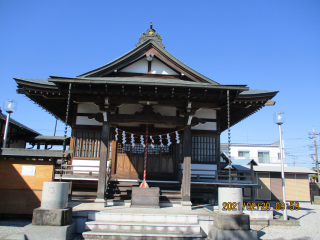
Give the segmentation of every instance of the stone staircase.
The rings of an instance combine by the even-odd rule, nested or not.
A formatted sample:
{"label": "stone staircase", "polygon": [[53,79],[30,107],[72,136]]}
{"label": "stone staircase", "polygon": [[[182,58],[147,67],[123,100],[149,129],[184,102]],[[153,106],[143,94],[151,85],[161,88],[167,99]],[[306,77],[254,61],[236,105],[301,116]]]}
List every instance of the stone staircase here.
{"label": "stone staircase", "polygon": [[[155,239],[159,240],[166,239],[205,239],[205,235],[198,222],[198,215],[167,214],[147,213],[112,213],[104,211],[106,212],[101,212],[89,213],[88,218],[89,221],[85,223],[85,231],[82,235],[85,240],[94,239]],[[137,212],[139,212],[138,208]]]}
{"label": "stone staircase", "polygon": [[[108,184],[108,188],[107,193],[108,204],[119,205],[130,205],[131,201],[132,187],[138,187],[141,183],[137,181],[133,181],[125,180],[127,181],[115,180],[110,180]],[[181,206],[181,186],[179,182],[175,181],[148,181],[149,187],[160,187],[160,206],[164,207],[165,206]]]}

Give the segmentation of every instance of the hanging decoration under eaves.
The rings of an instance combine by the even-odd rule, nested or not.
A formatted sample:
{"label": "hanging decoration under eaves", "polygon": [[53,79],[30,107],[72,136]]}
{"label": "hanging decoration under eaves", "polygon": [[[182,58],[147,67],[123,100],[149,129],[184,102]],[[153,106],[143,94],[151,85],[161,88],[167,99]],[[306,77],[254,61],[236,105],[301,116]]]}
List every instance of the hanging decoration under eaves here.
{"label": "hanging decoration under eaves", "polygon": [[[155,136],[149,135],[151,142],[150,146],[153,148],[155,147],[155,141],[154,137],[157,139],[159,139],[160,146],[163,147],[165,146],[163,142],[163,140],[166,140],[167,141],[166,146],[168,146],[168,147],[172,144],[170,134],[175,134],[175,139],[177,144],[180,144],[180,139],[178,131],[173,131],[175,132],[165,133],[167,134],[157,135]],[[116,128],[115,129],[115,141],[118,141],[119,139],[118,135],[120,134],[119,131],[123,132],[122,133],[122,144],[126,144],[127,143],[126,136],[127,138],[126,134],[129,134],[130,143],[134,148],[135,144],[135,139],[140,136],[140,143],[144,148],[145,146],[145,139],[144,141],[145,136],[143,135],[136,135],[132,133],[126,133],[126,131]],[[180,131],[183,130],[182,128]],[[165,136],[165,138],[162,137]]]}
{"label": "hanging decoration under eaves", "polygon": [[124,145],[126,142],[126,138],[125,131],[123,131],[122,134],[122,144]]}

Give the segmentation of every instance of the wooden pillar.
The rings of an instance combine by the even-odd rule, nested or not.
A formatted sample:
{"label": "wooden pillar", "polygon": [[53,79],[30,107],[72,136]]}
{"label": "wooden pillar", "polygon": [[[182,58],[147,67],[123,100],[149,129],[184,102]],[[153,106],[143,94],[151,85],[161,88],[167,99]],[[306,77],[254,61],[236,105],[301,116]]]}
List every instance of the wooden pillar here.
{"label": "wooden pillar", "polygon": [[110,130],[109,123],[107,122],[103,122],[102,132],[101,137],[100,158],[99,175],[97,193],[97,199],[105,200],[106,190],[106,174],[107,162],[109,150],[109,145],[108,145]]}
{"label": "wooden pillar", "polygon": [[182,200],[185,201],[190,201],[191,199],[191,146],[191,127],[190,125],[185,128],[184,133],[184,137],[183,148],[184,152],[183,171],[182,190]]}

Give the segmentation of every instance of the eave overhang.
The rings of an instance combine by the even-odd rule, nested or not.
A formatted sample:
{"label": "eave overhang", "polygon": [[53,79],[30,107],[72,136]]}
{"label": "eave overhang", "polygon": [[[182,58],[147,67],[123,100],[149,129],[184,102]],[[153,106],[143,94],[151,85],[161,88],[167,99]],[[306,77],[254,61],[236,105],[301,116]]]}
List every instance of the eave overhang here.
{"label": "eave overhang", "polygon": [[152,74],[149,78],[119,78],[113,77],[95,78],[89,77],[91,78],[83,78],[79,77],[75,78],[69,78],[53,76],[48,80],[48,82],[55,83],[66,83],[89,84],[99,84],[106,85],[104,84],[117,85],[128,85],[162,86],[173,87],[196,88],[210,89],[223,90],[230,90],[243,91],[247,91],[250,89],[244,85],[215,85],[211,84],[194,82],[177,80],[168,80],[164,82],[156,78],[152,78]]}

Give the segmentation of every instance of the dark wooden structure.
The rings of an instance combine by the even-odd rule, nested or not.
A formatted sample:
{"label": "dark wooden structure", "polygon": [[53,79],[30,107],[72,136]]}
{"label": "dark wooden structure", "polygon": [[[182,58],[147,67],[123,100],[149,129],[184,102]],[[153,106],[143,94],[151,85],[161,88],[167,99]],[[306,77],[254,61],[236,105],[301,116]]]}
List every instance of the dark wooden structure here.
{"label": "dark wooden structure", "polygon": [[[149,135],[154,137],[154,148],[151,147],[151,140],[149,138],[147,172],[147,179],[157,186],[166,183],[177,184],[177,190],[181,188],[183,201],[191,201],[191,165],[214,166],[214,170],[219,170],[220,162],[220,133],[227,129],[227,90],[230,94],[230,115],[231,126],[244,119],[267,105],[275,103],[271,99],[276,95],[278,91],[269,91],[251,90],[245,85],[222,85],[200,74],[170,54],[162,43],[162,37],[151,28],[141,35],[140,40],[135,48],[113,61],[103,66],[75,77],[64,77],[52,76],[48,79],[32,79],[14,78],[18,85],[17,92],[25,95],[58,118],[65,122],[67,110],[69,116],[67,124],[72,127],[72,138],[70,142],[70,149],[74,151],[69,162],[72,166],[76,164],[88,166],[88,161],[99,162],[97,198],[106,198],[106,180],[107,159],[111,158],[111,180],[114,186],[124,184],[124,179],[138,181],[142,179],[144,151],[138,136],[145,134],[146,123],[149,127]],[[113,189],[109,186],[108,197],[120,195],[117,186]],[[122,143],[122,131],[127,131],[126,142]],[[168,146],[166,136],[167,132],[171,138],[172,144]],[[130,133],[134,134],[134,140],[135,146],[130,142]],[[177,143],[175,131],[179,133],[181,143]],[[158,135],[164,135],[162,145]],[[117,136],[116,129],[120,130]]]}

